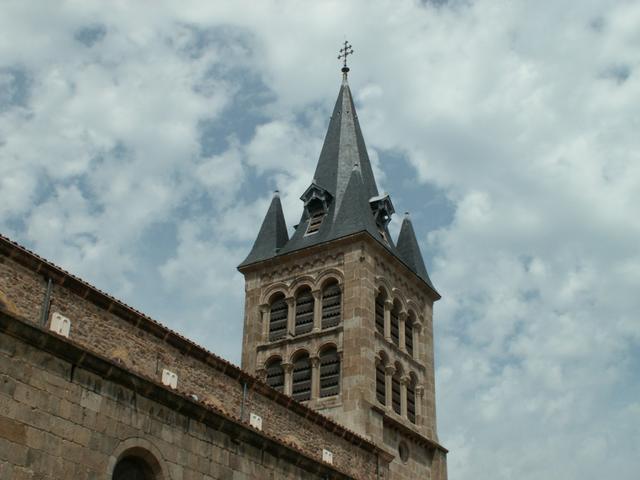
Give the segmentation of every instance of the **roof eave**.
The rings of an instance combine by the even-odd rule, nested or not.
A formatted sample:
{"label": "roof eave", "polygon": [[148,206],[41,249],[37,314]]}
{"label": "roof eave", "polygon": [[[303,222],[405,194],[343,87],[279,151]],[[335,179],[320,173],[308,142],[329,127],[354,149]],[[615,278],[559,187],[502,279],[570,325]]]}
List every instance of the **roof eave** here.
{"label": "roof eave", "polygon": [[442,298],[438,291],[415,272],[399,257],[392,252],[389,248],[376,238],[367,230],[356,232],[336,238],[331,239],[295,250],[288,251],[270,258],[243,265],[237,267],[238,271],[244,274],[268,265],[269,263],[277,261],[280,262],[288,257],[315,249],[319,249],[331,243],[338,242],[342,243],[348,240],[362,236],[370,239],[372,243],[382,248],[382,250],[392,258],[397,261],[415,278],[425,287],[434,301],[440,300]]}

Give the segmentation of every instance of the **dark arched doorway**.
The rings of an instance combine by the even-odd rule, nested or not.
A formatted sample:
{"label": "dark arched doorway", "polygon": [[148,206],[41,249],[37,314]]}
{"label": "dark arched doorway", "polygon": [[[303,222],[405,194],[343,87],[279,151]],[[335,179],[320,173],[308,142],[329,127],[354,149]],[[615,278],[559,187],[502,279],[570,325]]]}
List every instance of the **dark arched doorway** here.
{"label": "dark arched doorway", "polygon": [[117,463],[113,473],[112,480],[155,480],[155,476],[149,465],[141,458],[133,456],[128,456],[123,458]]}

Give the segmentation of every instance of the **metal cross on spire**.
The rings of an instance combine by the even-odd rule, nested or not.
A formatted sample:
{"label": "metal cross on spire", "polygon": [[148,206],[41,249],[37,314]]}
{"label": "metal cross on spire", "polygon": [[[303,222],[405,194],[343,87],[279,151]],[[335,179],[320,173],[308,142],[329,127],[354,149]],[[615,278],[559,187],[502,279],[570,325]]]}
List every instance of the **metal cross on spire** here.
{"label": "metal cross on spire", "polygon": [[346,74],[349,70],[349,69],[347,65],[347,56],[354,53],[354,51],[352,47],[348,42],[346,39],[344,42],[344,46],[339,51],[338,60],[343,59],[343,65],[342,72]]}

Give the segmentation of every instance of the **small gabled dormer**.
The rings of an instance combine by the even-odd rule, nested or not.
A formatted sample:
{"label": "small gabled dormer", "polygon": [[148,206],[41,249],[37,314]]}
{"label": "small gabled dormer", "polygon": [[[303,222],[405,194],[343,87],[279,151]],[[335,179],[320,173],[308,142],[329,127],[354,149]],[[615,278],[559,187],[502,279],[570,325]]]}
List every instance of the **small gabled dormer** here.
{"label": "small gabled dormer", "polygon": [[388,194],[372,197],[369,202],[378,230],[383,240],[388,244],[390,243],[387,237],[387,227],[395,210]]}
{"label": "small gabled dormer", "polygon": [[333,197],[327,190],[319,186],[314,182],[307,189],[300,198],[304,203],[304,216],[309,219],[308,225],[304,236],[316,234],[318,232],[322,223],[328,212],[329,207]]}

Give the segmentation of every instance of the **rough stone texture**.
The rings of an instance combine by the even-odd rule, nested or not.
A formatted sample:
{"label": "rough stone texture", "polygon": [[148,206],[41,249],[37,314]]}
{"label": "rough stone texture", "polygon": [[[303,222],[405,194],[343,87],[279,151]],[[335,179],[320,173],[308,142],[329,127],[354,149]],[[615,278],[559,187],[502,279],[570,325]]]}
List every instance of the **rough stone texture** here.
{"label": "rough stone texture", "polygon": [[[380,478],[386,478],[385,453],[365,440],[312,412],[251,378],[234,367],[116,301],[27,252],[12,247],[4,238],[0,250],[0,290],[16,314],[35,325],[39,325],[47,286],[46,275],[54,278],[49,312],[43,328],[47,328],[52,314],[57,311],[71,320],[70,341],[83,348],[116,362],[132,372],[160,382],[162,371],[165,367],[178,375],[178,389],[186,394],[191,394],[232,417],[240,417],[243,401],[243,382],[249,382],[248,394],[244,401],[244,422],[250,411],[262,416],[264,434],[295,446],[303,454],[321,463],[323,447],[332,451],[335,468],[355,478],[376,478],[377,465],[380,461]],[[108,429],[113,427],[100,404],[113,405],[104,393],[69,385],[63,385],[69,368],[50,358],[45,366],[53,368],[57,376],[52,374],[37,388],[25,381],[40,363],[27,361],[26,357],[17,365],[13,363],[13,375],[2,386],[3,392],[8,391],[14,403],[0,402],[4,410],[11,403],[18,410],[10,412],[1,411],[0,416],[25,424],[27,412],[36,421],[43,421],[39,433],[26,429],[26,439],[35,436],[47,443],[51,436],[61,437],[53,450],[46,449],[34,460],[32,449],[8,439],[3,440],[0,459],[1,478],[20,478],[17,471],[36,462],[42,469],[51,468],[55,471],[69,467],[68,461],[58,455],[66,450],[59,442],[90,442],[97,427],[92,423],[75,422],[81,429],[70,425],[69,418],[74,415],[88,416]],[[171,469],[171,478],[193,478],[179,472],[193,465],[186,452]],[[268,476],[241,474],[231,477],[230,470],[241,472],[228,464],[214,478],[272,478]],[[119,403],[119,416],[137,419],[138,412],[131,404]],[[163,436],[171,436],[172,426],[166,426],[153,433],[153,438],[167,441]],[[17,439],[21,434],[20,427],[7,422],[7,434]],[[73,390],[73,396],[82,407],[79,411],[61,391],[66,389]],[[91,478],[88,466],[80,468],[79,478]],[[38,359],[39,351],[31,349],[28,353]],[[70,410],[61,416],[57,414],[61,408]],[[168,420],[179,414],[166,412]],[[137,435],[133,425],[126,432]],[[5,345],[0,344],[0,352],[6,353]],[[192,440],[183,436],[177,442]],[[274,478],[311,478],[292,476]],[[87,453],[88,459],[99,454]]]}
{"label": "rough stone texture", "polygon": [[[245,278],[245,314],[242,368],[260,375],[270,357],[279,356],[284,363],[290,363],[293,356],[302,349],[308,351],[312,359],[325,344],[335,344],[341,355],[341,387],[339,396],[325,398],[312,398],[307,405],[335,419],[341,424],[361,434],[396,457],[390,465],[390,478],[396,480],[420,478],[446,480],[446,450],[438,444],[436,425],[432,305],[438,296],[424,281],[366,234],[359,234],[241,268]],[[268,303],[273,293],[280,292],[293,303],[298,287],[306,285],[317,291],[328,277],[337,278],[342,290],[342,321],[340,325],[326,331],[315,331],[298,337],[290,334],[285,339],[270,343],[268,337]],[[389,404],[383,406],[376,400],[375,365],[382,352],[391,365],[400,365],[404,376],[413,375],[424,393],[416,401],[416,424],[410,422],[407,416],[395,413]],[[417,320],[419,333],[415,336],[413,357],[375,330],[375,298],[380,287],[386,291],[391,301],[398,300],[404,312],[413,312]],[[410,458],[406,463],[398,458],[398,444],[403,441],[409,446]]]}
{"label": "rough stone texture", "polygon": [[242,440],[241,432],[234,438],[99,376],[57,358],[14,337],[0,333],[0,372],[0,479],[36,478],[41,479],[109,479],[121,445],[142,446],[154,456],[163,475],[158,477],[175,480],[200,479],[301,479],[322,479],[324,474],[309,471],[274,456]]}

